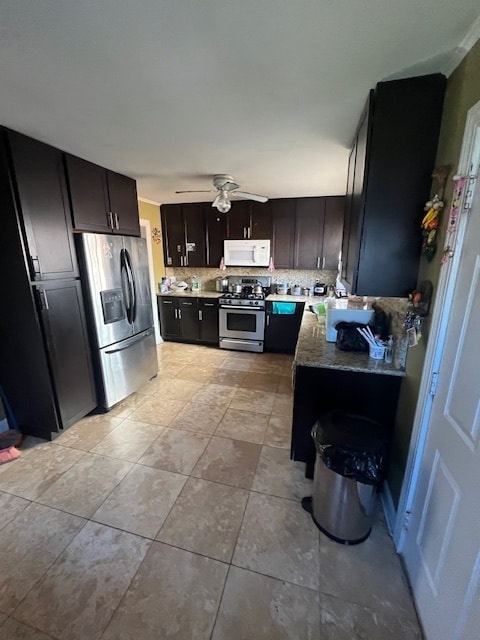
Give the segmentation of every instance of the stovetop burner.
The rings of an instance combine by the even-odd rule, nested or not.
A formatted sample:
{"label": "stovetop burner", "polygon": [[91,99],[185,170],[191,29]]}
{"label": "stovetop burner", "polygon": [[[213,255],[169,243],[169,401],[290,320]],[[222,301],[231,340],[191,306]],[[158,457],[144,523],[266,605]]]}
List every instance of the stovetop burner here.
{"label": "stovetop burner", "polygon": [[265,308],[265,294],[247,294],[243,293],[234,294],[230,293],[223,294],[219,300],[219,304],[221,307],[238,306],[254,308],[259,310]]}
{"label": "stovetop burner", "polygon": [[260,300],[264,300],[266,294],[256,294],[250,293],[243,292],[239,293],[228,293],[222,294],[221,299],[241,299]]}

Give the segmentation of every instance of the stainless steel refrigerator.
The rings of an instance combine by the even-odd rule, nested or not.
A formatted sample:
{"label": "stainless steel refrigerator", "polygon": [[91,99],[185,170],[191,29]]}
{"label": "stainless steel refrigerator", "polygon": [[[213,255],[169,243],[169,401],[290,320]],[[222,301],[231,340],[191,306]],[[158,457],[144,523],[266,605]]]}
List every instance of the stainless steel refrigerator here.
{"label": "stainless steel refrigerator", "polygon": [[157,374],[158,368],[151,299],[146,241],[142,238],[84,233],[80,237],[82,276],[89,304],[92,337],[94,341],[100,408],[109,409],[140,387]]}

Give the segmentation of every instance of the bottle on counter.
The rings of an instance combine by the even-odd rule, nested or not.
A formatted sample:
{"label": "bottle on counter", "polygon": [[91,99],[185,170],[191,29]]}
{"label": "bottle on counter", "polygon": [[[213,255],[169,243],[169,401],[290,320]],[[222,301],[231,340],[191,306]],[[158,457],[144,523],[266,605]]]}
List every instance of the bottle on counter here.
{"label": "bottle on counter", "polygon": [[389,335],[385,350],[385,354],[384,358],[386,363],[392,363],[393,359],[393,348],[394,350],[393,336]]}
{"label": "bottle on counter", "polygon": [[193,275],[191,278],[191,290],[194,291],[200,291],[200,283],[198,279],[198,277]]}

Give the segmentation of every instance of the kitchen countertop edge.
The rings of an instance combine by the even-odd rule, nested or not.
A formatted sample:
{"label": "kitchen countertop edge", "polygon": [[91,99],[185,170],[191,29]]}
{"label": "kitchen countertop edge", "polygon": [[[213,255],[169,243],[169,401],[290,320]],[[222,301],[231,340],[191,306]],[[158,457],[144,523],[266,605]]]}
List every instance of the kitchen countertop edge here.
{"label": "kitchen countertop edge", "polygon": [[362,373],[404,377],[406,374],[405,370],[395,367],[394,363],[389,364],[382,360],[371,359],[368,354],[362,352],[342,351],[336,348],[336,344],[325,340],[325,322],[319,322],[317,315],[313,313],[306,307],[303,315],[293,362],[294,367],[302,366],[307,367],[329,369]]}

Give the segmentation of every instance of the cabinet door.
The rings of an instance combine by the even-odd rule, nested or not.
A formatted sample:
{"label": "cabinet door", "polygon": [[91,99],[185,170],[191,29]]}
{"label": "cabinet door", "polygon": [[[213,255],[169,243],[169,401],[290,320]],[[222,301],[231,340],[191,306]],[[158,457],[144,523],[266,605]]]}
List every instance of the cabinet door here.
{"label": "cabinet door", "polygon": [[339,255],[341,251],[344,216],[345,199],[344,196],[332,196],[325,198],[325,217],[323,233],[323,245],[321,267],[323,269],[337,270],[339,261]]}
{"label": "cabinet door", "polygon": [[253,239],[272,239],[272,208],[271,201],[267,201],[266,203],[261,203],[253,201],[250,204],[250,232],[249,237]]}
{"label": "cabinet door", "polygon": [[264,342],[265,351],[281,353],[293,353],[295,350],[304,307],[304,303],[296,303],[296,309],[294,314],[273,314],[273,303],[267,301],[266,306],[266,324]]}
{"label": "cabinet door", "polygon": [[369,120],[368,115],[368,109],[365,109],[356,137],[355,152],[355,166],[353,178],[348,237],[346,251],[345,255],[341,255],[344,261],[344,278],[348,289],[355,290],[358,273],[358,268],[364,209],[364,202],[363,189],[366,165],[367,144]]}
{"label": "cabinet door", "polygon": [[187,340],[195,341],[199,341],[199,327],[198,306],[198,302],[196,299],[188,298],[178,298],[178,311],[180,322],[180,327],[181,337]]}
{"label": "cabinet door", "polygon": [[206,227],[207,260],[206,267],[218,268],[221,260],[224,254],[224,240],[227,236],[227,228],[228,214],[220,213],[216,208],[206,205],[205,215]]}
{"label": "cabinet door", "polygon": [[63,428],[66,428],[94,409],[97,404],[83,306],[83,301],[80,280],[72,280],[40,284],[36,287],[39,301],[41,322],[44,332],[49,360]]}
{"label": "cabinet door", "polygon": [[108,233],[112,233],[113,222],[111,218],[109,207],[106,177],[106,170],[102,167],[77,157],[65,153],[65,159],[73,218],[73,223],[76,230]]}
{"label": "cabinet door", "polygon": [[272,209],[273,226],[272,239],[272,252],[274,263],[276,268],[292,268],[294,264],[295,221],[296,215],[296,199],[277,199],[271,201]]}
{"label": "cabinet door", "polygon": [[250,206],[248,201],[234,201],[231,206],[228,217],[228,239],[246,239],[249,237],[250,221]]}
{"label": "cabinet door", "polygon": [[324,220],[325,198],[297,198],[296,221],[296,239],[295,259],[294,264],[295,268],[312,270],[321,268],[321,258]]}
{"label": "cabinet door", "polygon": [[78,268],[73,240],[71,220],[62,160],[62,153],[54,148],[14,132],[8,134],[21,214],[23,218],[26,235],[31,279],[44,280],[63,278],[70,278],[78,276]]}
{"label": "cabinet door", "polygon": [[135,180],[123,175],[111,171],[107,171],[107,178],[110,209],[113,215],[113,225],[115,233],[126,235],[140,236],[138,205],[136,185]]}
{"label": "cabinet door", "polygon": [[191,267],[206,267],[206,237],[204,213],[204,207],[203,203],[190,203],[182,206],[182,212],[185,226],[186,236],[186,240],[184,256],[184,265]]}
{"label": "cabinet door", "polygon": [[161,334],[164,339],[180,337],[180,326],[178,316],[177,299],[171,298],[158,297],[157,302],[159,311],[160,327]]}
{"label": "cabinet door", "polygon": [[163,241],[165,266],[175,266],[173,267],[183,266],[184,251],[185,243],[185,230],[182,213],[182,205],[178,204],[172,205],[161,205],[161,218],[163,234]]}
{"label": "cabinet door", "polygon": [[200,341],[214,344],[218,344],[219,338],[218,304],[216,300],[204,299],[199,301],[200,338]]}
{"label": "cabinet door", "polygon": [[342,242],[342,255],[341,278],[344,284],[351,285],[351,283],[347,279],[347,259],[349,247],[350,228],[352,213],[353,190],[355,170],[356,140],[351,150],[349,156],[345,202],[344,219],[344,224]]}

